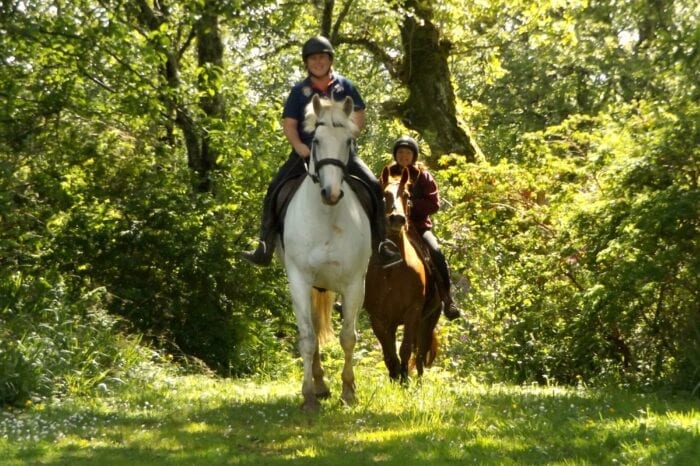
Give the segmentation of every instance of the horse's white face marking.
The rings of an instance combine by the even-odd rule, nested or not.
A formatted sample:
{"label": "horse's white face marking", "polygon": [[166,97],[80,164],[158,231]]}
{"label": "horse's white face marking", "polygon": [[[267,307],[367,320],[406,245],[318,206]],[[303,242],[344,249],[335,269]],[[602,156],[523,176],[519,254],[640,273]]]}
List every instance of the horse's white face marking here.
{"label": "horse's white face marking", "polygon": [[[318,176],[322,195],[325,202],[330,205],[336,204],[343,197],[342,182],[345,175],[343,168],[347,166],[349,160],[352,141],[352,136],[356,130],[356,126],[351,118],[354,103],[350,97],[341,102],[337,102],[330,100],[322,100],[318,96],[314,96],[306,111],[305,128],[309,132],[315,130],[315,136],[312,145],[312,160],[310,168],[312,173]],[[326,163],[330,158],[333,163]]]}

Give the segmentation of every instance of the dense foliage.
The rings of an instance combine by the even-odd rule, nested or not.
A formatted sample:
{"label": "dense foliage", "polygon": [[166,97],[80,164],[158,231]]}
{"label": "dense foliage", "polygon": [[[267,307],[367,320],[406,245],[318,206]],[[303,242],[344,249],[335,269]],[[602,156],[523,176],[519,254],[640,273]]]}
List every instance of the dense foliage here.
{"label": "dense foliage", "polygon": [[[237,259],[255,233],[264,186],[288,151],[279,127],[280,109],[289,85],[302,76],[298,44],[327,25],[328,2],[191,2],[122,2],[106,0],[56,1],[5,1],[0,12],[0,99],[0,402],[15,402],[68,385],[86,390],[127,367],[135,341],[120,334],[135,334],[185,360],[195,357],[224,376],[274,369],[279,353],[293,342],[294,325],[281,268],[254,269]],[[368,125],[359,142],[364,159],[377,171],[387,159],[391,140],[406,129],[383,111],[409,92],[377,56],[401,57],[400,27],[416,10],[438,30],[449,56],[457,118],[482,146],[484,160],[468,164],[463,154],[442,155],[423,142],[424,154],[441,185],[446,207],[436,217],[467,319],[444,327],[447,352],[459,372],[493,380],[525,381],[666,383],[693,390],[700,382],[700,196],[698,8],[690,1],[466,2],[451,0],[431,9],[414,2],[365,1],[336,4],[333,19],[339,21],[337,68],[358,83],[368,103]],[[202,47],[212,26],[220,29],[224,63],[203,61]],[[208,164],[194,163],[193,138],[217,158]],[[160,6],[151,24],[140,14]],[[224,103],[214,113],[207,98]]]}

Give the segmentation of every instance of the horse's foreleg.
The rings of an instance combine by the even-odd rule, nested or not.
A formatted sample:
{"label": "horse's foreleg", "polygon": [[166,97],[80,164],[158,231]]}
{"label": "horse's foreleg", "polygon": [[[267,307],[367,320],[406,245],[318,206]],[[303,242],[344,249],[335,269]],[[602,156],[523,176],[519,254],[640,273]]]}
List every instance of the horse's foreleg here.
{"label": "horse's foreleg", "polygon": [[404,324],[404,330],[403,339],[399,350],[401,363],[400,377],[402,382],[406,382],[408,378],[410,358],[415,349],[417,349],[417,343],[416,339],[417,335],[418,319],[415,315],[415,311],[408,311]]}
{"label": "horse's foreleg", "polygon": [[354,405],[356,401],[355,388],[355,380],[352,362],[354,349],[357,339],[354,319],[349,319],[348,316],[344,316],[340,337],[341,346],[344,352],[344,365],[342,373],[342,379],[343,383],[341,399],[348,405]]}
{"label": "horse's foreleg", "polygon": [[400,373],[400,362],[396,350],[396,327],[388,328],[382,323],[378,322],[372,322],[372,324],[375,335],[379,341],[382,348],[383,358],[389,373],[389,377],[393,380],[398,380]]}
{"label": "horse's foreleg", "polygon": [[302,405],[302,409],[308,411],[316,411],[321,407],[316,395],[316,390],[314,382],[314,360],[315,356],[318,352],[318,341],[314,329],[311,311],[311,288],[305,286],[292,280],[290,275],[290,290],[299,333],[299,339],[298,343],[303,365],[303,372],[302,393],[304,400]]}
{"label": "horse's foreleg", "polygon": [[316,394],[316,390],[313,378],[313,365],[314,353],[318,351],[318,344],[312,328],[307,332],[302,331],[300,325],[299,350],[302,356],[303,366],[303,372],[302,393],[304,400],[302,407],[303,410],[312,411],[317,411],[320,407]]}

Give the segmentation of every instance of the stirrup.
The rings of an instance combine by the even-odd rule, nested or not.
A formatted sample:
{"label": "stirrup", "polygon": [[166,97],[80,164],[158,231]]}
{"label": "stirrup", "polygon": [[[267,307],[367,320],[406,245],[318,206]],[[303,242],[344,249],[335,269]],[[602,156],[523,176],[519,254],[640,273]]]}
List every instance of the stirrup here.
{"label": "stirrup", "polygon": [[[389,239],[385,239],[379,244],[378,249],[378,254],[382,263],[382,268],[386,269],[402,263],[403,259],[395,243]],[[393,252],[390,248],[390,246],[394,248]],[[391,255],[388,257],[385,255],[387,254]],[[382,253],[383,250],[385,254]]]}
{"label": "stirrup", "polygon": [[266,266],[270,264],[272,260],[272,251],[269,251],[266,242],[260,239],[257,248],[253,251],[247,251],[242,253],[242,257],[253,265]]}
{"label": "stirrup", "polygon": [[379,243],[377,252],[381,254],[382,249],[387,246],[390,246],[394,248],[394,250],[398,251],[398,246],[391,240],[387,238],[385,239]]}

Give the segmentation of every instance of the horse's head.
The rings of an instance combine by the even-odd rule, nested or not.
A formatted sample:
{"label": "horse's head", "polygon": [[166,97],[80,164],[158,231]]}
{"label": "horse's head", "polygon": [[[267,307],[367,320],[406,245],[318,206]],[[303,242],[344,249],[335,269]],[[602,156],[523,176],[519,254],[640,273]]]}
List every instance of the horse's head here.
{"label": "horse's head", "polygon": [[304,129],[308,132],[315,132],[312,144],[309,171],[314,180],[320,184],[323,201],[329,205],[334,205],[343,197],[342,182],[345,176],[353,142],[353,135],[357,133],[358,128],[351,118],[354,107],[354,103],[351,97],[346,97],[343,101],[337,102],[331,99],[322,99],[316,94],[307,108],[304,123]]}
{"label": "horse's head", "polygon": [[407,226],[407,221],[410,214],[410,194],[409,190],[411,179],[409,169],[405,168],[398,174],[393,170],[388,167],[385,167],[380,177],[380,183],[384,189],[385,213],[388,227],[394,231],[399,231]]}

